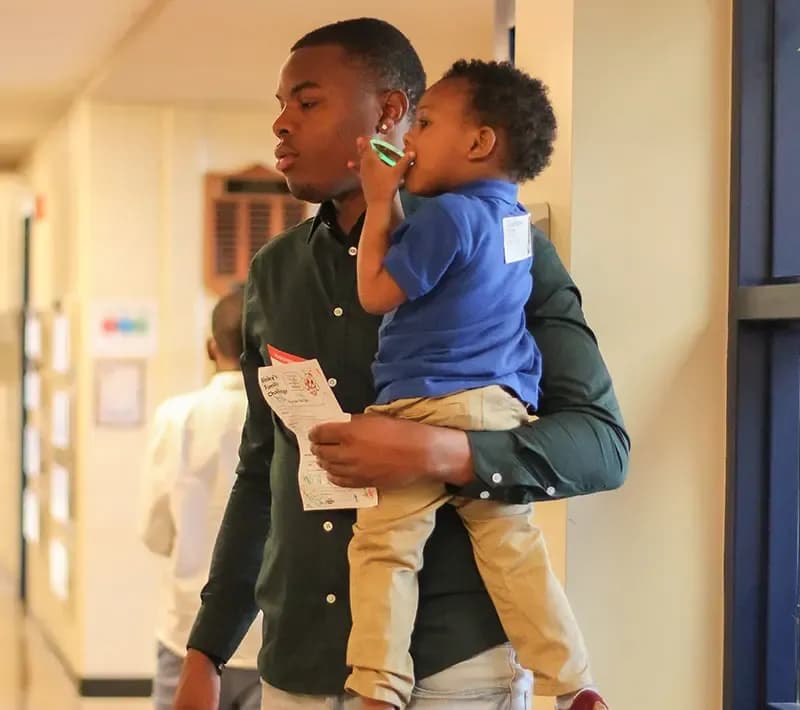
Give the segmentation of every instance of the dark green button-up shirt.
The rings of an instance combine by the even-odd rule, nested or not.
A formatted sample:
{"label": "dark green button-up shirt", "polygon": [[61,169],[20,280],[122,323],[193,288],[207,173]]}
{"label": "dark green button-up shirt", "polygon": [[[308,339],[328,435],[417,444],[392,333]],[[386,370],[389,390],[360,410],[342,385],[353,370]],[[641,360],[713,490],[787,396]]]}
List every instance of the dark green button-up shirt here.
{"label": "dark green button-up shirt", "polygon": [[[269,410],[259,389],[257,369],[268,363],[267,344],[303,358],[318,358],[344,411],[360,414],[375,398],[371,372],[380,320],[360,309],[356,288],[356,258],[361,222],[347,235],[337,227],[332,205],[323,205],[319,215],[269,243],[253,259],[246,292],[242,367],[249,403],[235,482],[220,531],[210,573],[188,646],[222,661],[230,658],[260,607],[264,616],[264,642],[258,666],[265,681],[285,691],[312,694],[341,694],[347,673],[345,654],[350,625],[347,550],[355,517],[354,511],[303,511],[298,486],[298,450],[294,437]],[[624,480],[629,446],[612,385],[592,332],[584,322],[578,293],[550,243],[540,235],[535,235],[534,290],[527,308],[528,325],[542,352],[544,366],[538,422],[513,431],[469,433],[477,480],[459,493],[473,498],[488,490],[493,499],[516,502],[561,498],[615,488]],[[423,678],[505,641],[505,635],[477,571],[468,537],[454,509],[447,505],[438,512],[436,528],[426,547],[420,582],[420,605],[412,645],[416,674]]]}

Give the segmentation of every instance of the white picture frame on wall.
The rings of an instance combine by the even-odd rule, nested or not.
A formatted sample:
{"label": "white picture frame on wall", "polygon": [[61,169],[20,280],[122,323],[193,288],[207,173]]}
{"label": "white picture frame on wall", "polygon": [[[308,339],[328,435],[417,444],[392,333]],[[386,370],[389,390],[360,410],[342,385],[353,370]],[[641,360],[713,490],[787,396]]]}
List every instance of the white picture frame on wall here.
{"label": "white picture frame on wall", "polygon": [[143,360],[108,359],[95,361],[95,422],[98,427],[119,428],[135,428],[143,425],[145,418],[145,365]]}

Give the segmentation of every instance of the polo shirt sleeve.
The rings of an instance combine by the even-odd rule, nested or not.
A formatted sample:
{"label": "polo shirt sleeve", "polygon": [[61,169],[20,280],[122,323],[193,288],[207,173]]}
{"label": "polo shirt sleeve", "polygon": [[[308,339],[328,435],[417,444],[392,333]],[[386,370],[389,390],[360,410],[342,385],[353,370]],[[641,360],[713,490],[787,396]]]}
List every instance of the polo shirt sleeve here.
{"label": "polo shirt sleeve", "polygon": [[384,266],[411,302],[430,292],[438,283],[453,263],[458,261],[463,251],[467,232],[453,213],[457,207],[439,198],[426,203],[393,233],[391,246],[384,259]]}

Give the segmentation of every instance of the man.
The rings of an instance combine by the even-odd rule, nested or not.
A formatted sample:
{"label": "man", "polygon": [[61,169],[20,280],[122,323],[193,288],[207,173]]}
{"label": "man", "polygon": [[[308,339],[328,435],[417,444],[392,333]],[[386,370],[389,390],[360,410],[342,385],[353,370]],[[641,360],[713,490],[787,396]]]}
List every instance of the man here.
{"label": "man", "polygon": [[[252,262],[246,293],[243,369],[249,403],[236,478],[218,539],[210,576],[190,639],[175,709],[213,710],[219,686],[218,672],[260,607],[264,613],[264,641],[258,664],[265,684],[263,708],[357,708],[362,700],[344,697],[345,652],[350,626],[347,553],[354,511],[303,512],[297,483],[298,445],[280,421],[273,418],[261,395],[256,370],[268,361],[267,345],[303,358],[318,358],[345,412],[358,413],[375,400],[371,371],[380,319],[361,310],[356,293],[356,257],[365,203],[357,177],[346,165],[356,158],[356,138],[374,134],[400,145],[426,81],[419,58],[403,34],[380,20],[360,19],[321,28],[298,41],[281,71],[277,94],[281,112],[275,123],[278,164],[296,198],[323,203],[317,216],[266,246]],[[313,449],[334,482],[346,486],[401,486],[426,477],[445,481],[463,496],[520,503],[616,488],[624,478],[629,446],[608,374],[581,312],[578,293],[551,246],[537,236],[534,279],[537,286],[527,309],[530,329],[542,352],[544,367],[538,422],[511,431],[468,433],[379,416],[354,417],[351,423],[321,425],[312,432]],[[437,514],[436,529],[426,547],[419,608],[412,648],[418,684],[409,708],[527,708],[531,678],[518,667],[476,568],[469,541],[455,511],[445,505]]]}
{"label": "man", "polygon": [[[215,366],[216,373],[204,390],[168,399],[157,410],[145,470],[145,500],[141,534],[146,546],[154,553],[166,558],[162,584],[157,633],[157,669],[154,684],[154,710],[171,710],[190,630],[200,604],[200,591],[207,578],[213,545],[231,487],[237,458],[237,445],[246,413],[247,403],[239,365],[242,350],[241,321],[243,298],[240,289],[220,299],[212,312],[212,334],[207,343],[208,356]],[[256,660],[260,644],[260,628],[254,623],[231,662],[222,685],[220,710],[259,710],[261,690]]]}

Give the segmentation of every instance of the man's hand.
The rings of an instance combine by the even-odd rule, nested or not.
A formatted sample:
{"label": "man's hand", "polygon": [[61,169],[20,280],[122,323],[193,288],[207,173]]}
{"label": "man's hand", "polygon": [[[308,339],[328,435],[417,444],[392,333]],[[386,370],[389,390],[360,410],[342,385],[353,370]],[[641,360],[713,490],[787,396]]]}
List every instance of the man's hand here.
{"label": "man's hand", "polygon": [[220,698],[220,678],[212,661],[202,653],[193,649],[189,649],[185,657],[173,707],[173,710],[218,710]]}
{"label": "man's hand", "polygon": [[474,479],[471,453],[466,434],[459,430],[430,426],[380,415],[353,416],[350,422],[321,424],[312,429],[309,436],[314,454],[320,466],[326,471],[331,482],[342,487],[364,487],[395,488],[409,485],[420,479],[433,479],[463,487]]}

